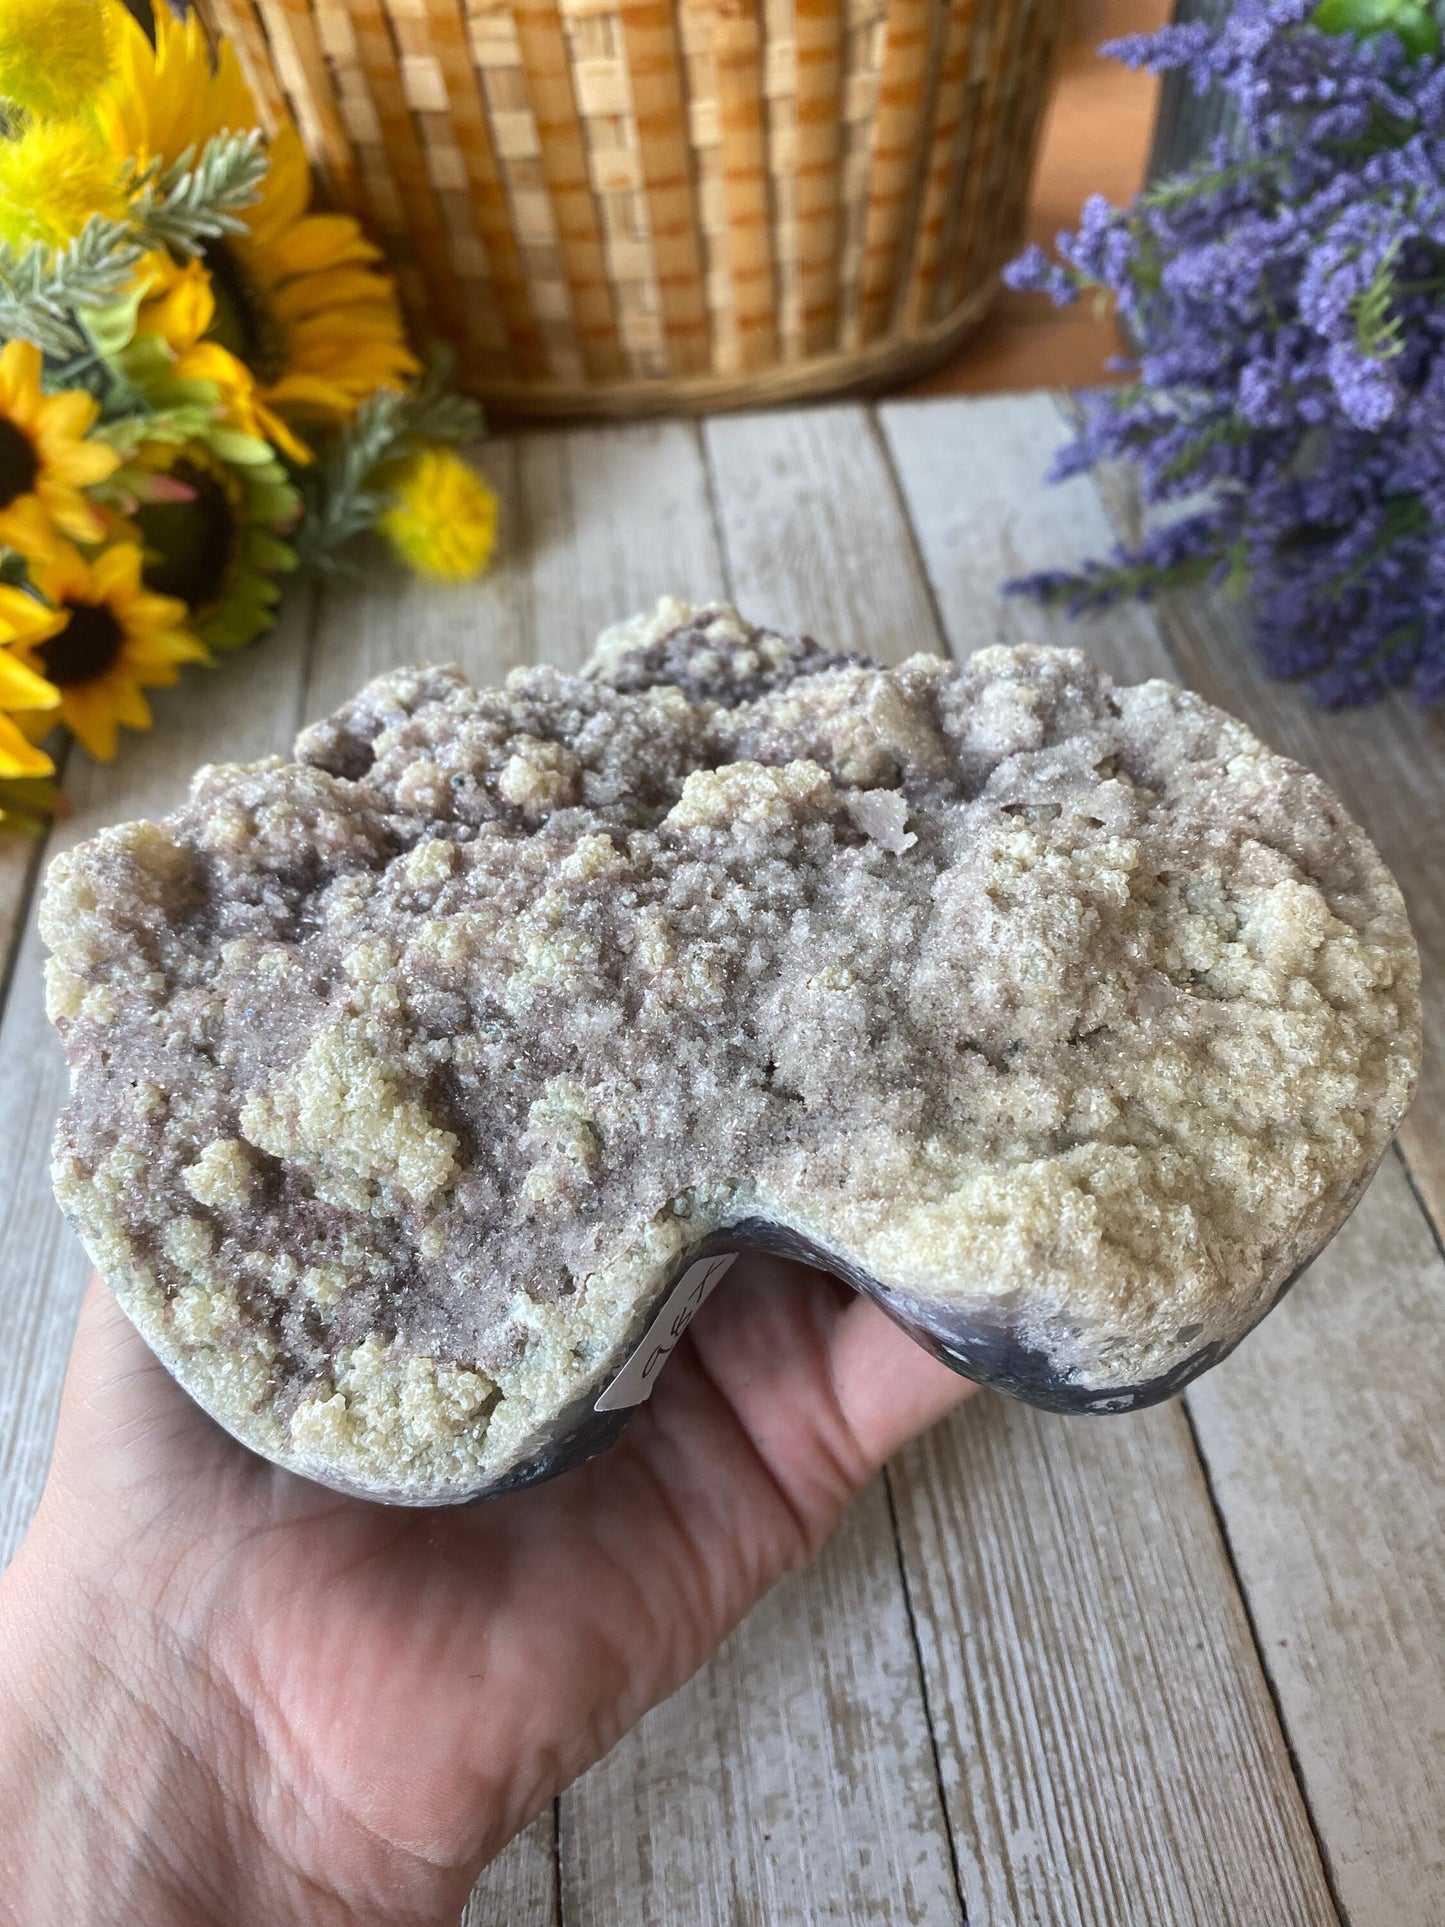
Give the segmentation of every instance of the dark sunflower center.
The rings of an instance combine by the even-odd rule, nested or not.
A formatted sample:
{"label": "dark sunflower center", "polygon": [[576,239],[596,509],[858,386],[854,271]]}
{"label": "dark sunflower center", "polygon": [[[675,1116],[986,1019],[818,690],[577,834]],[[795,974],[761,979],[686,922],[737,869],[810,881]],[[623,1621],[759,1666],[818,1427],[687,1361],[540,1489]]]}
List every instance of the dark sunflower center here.
{"label": "dark sunflower center", "polygon": [[70,620],[63,630],[39,646],[45,676],[58,687],[65,687],[90,682],[106,673],[118,660],[124,644],[124,630],[108,606],[83,602],[66,602]]}
{"label": "dark sunflower center", "polygon": [[269,301],[265,289],[236,253],[221,240],[207,244],[202,256],[210,276],[215,308],[210,335],[249,366],[263,386],[277,381],[287,366],[287,350],[284,330]]}
{"label": "dark sunflower center", "polygon": [[7,508],[14,501],[32,490],[39,472],[39,461],[30,439],[9,419],[0,417],[0,509]]}
{"label": "dark sunflower center", "polygon": [[160,594],[182,598],[193,611],[205,611],[221,600],[234,559],[240,530],[238,518],[224,486],[217,477],[185,459],[172,468],[171,475],[193,491],[190,501],[145,503],[134,513],[148,553],[143,572],[147,587]]}

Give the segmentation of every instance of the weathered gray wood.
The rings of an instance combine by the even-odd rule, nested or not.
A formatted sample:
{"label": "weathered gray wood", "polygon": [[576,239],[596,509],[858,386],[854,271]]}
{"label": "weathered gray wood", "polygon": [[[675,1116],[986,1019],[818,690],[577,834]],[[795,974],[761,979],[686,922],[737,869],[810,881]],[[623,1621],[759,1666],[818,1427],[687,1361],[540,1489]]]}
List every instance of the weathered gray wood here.
{"label": "weathered gray wood", "polygon": [[517,1836],[487,1869],[476,1886],[461,1919],[460,1927],[561,1927],[557,1870],[555,1807],[549,1806],[524,1832]]}
{"label": "weathered gray wood", "polygon": [[510,441],[494,441],[473,452],[499,497],[502,530],[496,560],[479,582],[452,587],[425,583],[391,562],[378,544],[367,554],[364,572],[326,587],[321,600],[304,701],[307,720],[326,714],[376,675],[400,665],[425,661],[456,662],[478,683],[495,682],[529,657],[518,612],[519,581],[527,567],[512,548],[512,530],[517,514],[515,449]]}
{"label": "weathered gray wood", "polygon": [[[1216,136],[1227,129],[1234,136],[1240,116],[1234,102],[1216,83],[1202,94],[1196,92],[1188,76],[1177,68],[1163,76],[1146,178],[1151,183],[1196,165],[1206,157]],[[1176,0],[1172,18],[1179,24],[1202,22],[1217,30],[1233,11],[1235,0]]]}
{"label": "weathered gray wood", "polygon": [[1098,1422],[1059,1418],[993,1398],[976,1400],[905,1453],[891,1474],[969,1920],[1003,1927],[1293,1927],[1336,1919],[1179,1406]]}
{"label": "weathered gray wood", "polygon": [[1396,1159],[1389,1158],[1356,1214],[1298,1287],[1231,1359],[1191,1389],[1191,1410],[1338,1893],[1351,1927],[1437,1927],[1445,1918],[1445,1522],[1445,1265]]}
{"label": "weathered gray wood", "polygon": [[0,829],[0,995],[9,976],[40,854],[38,842],[28,834]]}
{"label": "weathered gray wood", "polygon": [[[971,1917],[1004,1924],[1328,1921],[1334,1914],[1186,1424],[1178,1410],[1099,1424],[1050,1419],[978,1401],[896,1473],[899,1515],[954,1833]],[[1124,680],[1171,672],[1163,641],[1146,611],[1114,623],[1082,625],[998,594],[1004,576],[1069,563],[1109,542],[1109,525],[1087,481],[1045,491],[1038,481],[1064,432],[1058,412],[1045,397],[885,407],[881,422],[955,653],[999,640],[1081,645]]]}
{"label": "weathered gray wood", "polygon": [[717,598],[722,581],[718,543],[708,508],[696,427],[675,420],[585,431],[544,431],[518,437],[518,564],[526,569],[521,598],[527,633],[536,659],[579,667],[600,629],[671,594],[702,603]]}
{"label": "weathered gray wood", "polygon": [[1067,623],[1027,598],[1001,594],[1004,583],[1039,569],[1067,567],[1110,548],[1115,535],[1092,483],[1081,477],[1045,491],[1041,479],[1061,441],[1059,411],[1051,395],[1040,393],[977,400],[894,404],[879,409],[881,428],[899,475],[951,649],[960,657],[996,643],[1080,647],[1123,682],[1176,674],[1152,614],[1132,607],[1109,617]]}
{"label": "weathered gray wood", "polygon": [[[6,1095],[7,1123],[0,1135],[0,1324],[6,1338],[0,1348],[0,1565],[9,1559],[33,1512],[48,1461],[58,1397],[87,1262],[55,1206],[48,1179],[50,1137],[65,1090],[64,1060],[43,1011],[42,954],[32,915],[21,943],[0,1030],[0,1090]],[[74,812],[57,825],[48,850],[66,847],[107,823],[162,812],[180,800],[193,769],[206,760],[243,760],[285,749],[297,724],[312,615],[311,597],[304,593],[292,600],[275,635],[210,672],[188,674],[176,689],[155,694],[156,728],[145,736],[124,736],[116,763],[100,767],[81,754],[72,758],[66,786]]]}
{"label": "weathered gray wood", "polygon": [[849,1514],[815,1567],[779,1585],[700,1673],[582,1780],[564,1803],[562,1919],[570,1924],[626,1920],[638,1927],[710,1927],[722,1923],[946,1923],[960,1918],[929,1734],[899,1575],[885,1489],[880,1479]]}
{"label": "weathered gray wood", "polygon": [[704,424],[704,440],[722,525],[731,593],[746,616],[784,630],[809,632],[827,646],[857,650],[891,661],[940,647],[938,628],[916,552],[875,427],[866,410],[846,404],[791,413],[721,417]]}

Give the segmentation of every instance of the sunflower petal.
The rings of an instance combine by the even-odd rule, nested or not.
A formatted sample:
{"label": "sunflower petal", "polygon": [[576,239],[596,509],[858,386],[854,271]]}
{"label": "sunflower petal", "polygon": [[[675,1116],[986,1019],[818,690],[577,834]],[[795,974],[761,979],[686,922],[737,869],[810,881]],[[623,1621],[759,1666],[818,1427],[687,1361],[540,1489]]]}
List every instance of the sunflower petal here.
{"label": "sunflower petal", "polygon": [[81,555],[67,543],[55,541],[46,556],[31,561],[31,575],[37,586],[50,602],[58,605],[68,598],[83,599],[90,587],[90,572]]}
{"label": "sunflower petal", "polygon": [[153,720],[150,707],[138,684],[125,675],[113,675],[110,679],[112,686],[110,693],[112,711],[117,721],[133,729],[142,730],[150,728]]}
{"label": "sunflower petal", "polygon": [[38,390],[42,363],[40,351],[33,343],[19,339],[12,339],[0,353],[0,400],[8,400],[12,394]]}
{"label": "sunflower petal", "polygon": [[56,633],[65,618],[35,597],[12,585],[0,584],[0,642],[16,642],[31,646]]}
{"label": "sunflower petal", "polygon": [[55,526],[73,540],[87,544],[101,541],[105,532],[105,523],[99,512],[74,490],[63,485],[46,487],[42,484],[41,497]]}
{"label": "sunflower petal", "polygon": [[264,270],[273,285],[289,277],[344,267],[362,267],[381,260],[381,251],[368,240],[353,217],[339,214],[321,213],[306,216],[266,245]]}
{"label": "sunflower petal", "polygon": [[8,651],[0,648],[0,710],[48,711],[59,704],[59,691],[41,675]]}
{"label": "sunflower petal", "polygon": [[101,762],[113,761],[116,752],[117,730],[113,699],[103,680],[99,683],[79,684],[62,691],[61,714],[66,725],[92,757]]}
{"label": "sunflower petal", "polygon": [[90,394],[79,390],[69,390],[47,397],[43,405],[41,423],[42,431],[58,432],[62,437],[78,439],[84,436],[94,421],[99,411],[97,402]]}
{"label": "sunflower petal", "polygon": [[121,594],[128,600],[139,595],[142,558],[140,548],[135,543],[121,542],[112,545],[95,558],[90,569],[93,597],[98,600],[110,600]]}
{"label": "sunflower petal", "polygon": [[41,777],[53,774],[53,760],[43,751],[32,745],[7,716],[0,714],[0,778]]}
{"label": "sunflower petal", "polygon": [[246,213],[247,225],[257,244],[265,246],[274,242],[275,238],[301,220],[309,203],[311,188],[309,169],[299,135],[293,127],[287,125],[280,128],[270,141],[268,149],[269,167],[262,187],[260,200]]}
{"label": "sunflower petal", "polygon": [[352,413],[356,398],[341,383],[316,375],[294,372],[281,378],[269,391],[269,399],[281,405],[343,417]]}
{"label": "sunflower petal", "polygon": [[294,321],[313,316],[334,313],[351,304],[365,304],[374,310],[378,308],[378,294],[384,292],[385,285],[372,270],[353,267],[326,267],[279,285],[271,294],[271,305],[282,320]]}

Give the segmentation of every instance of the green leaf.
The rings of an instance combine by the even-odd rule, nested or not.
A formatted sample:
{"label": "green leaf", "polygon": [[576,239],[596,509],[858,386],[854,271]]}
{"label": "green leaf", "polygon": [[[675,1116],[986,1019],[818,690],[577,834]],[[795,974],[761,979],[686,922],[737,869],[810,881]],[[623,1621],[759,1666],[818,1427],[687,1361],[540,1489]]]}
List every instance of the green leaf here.
{"label": "green leaf", "polygon": [[1367,38],[1383,32],[1393,32],[1409,54],[1416,57],[1437,52],[1441,44],[1441,31],[1428,0],[1321,0],[1312,17],[1313,24],[1328,33],[1349,33],[1359,38]]}
{"label": "green leaf", "polygon": [[296,482],[305,504],[303,521],[293,537],[301,566],[325,571],[337,568],[339,550],[374,523],[385,506],[387,473],[426,443],[477,440],[483,431],[482,412],[474,403],[447,390],[451,362],[438,355],[419,384],[407,391],[382,389],[368,399],[346,426],[324,442],[312,467],[296,471]]}
{"label": "green leaf", "polygon": [[274,459],[274,452],[269,443],[240,431],[218,423],[207,430],[206,440],[216,454],[226,461],[242,466],[258,466]]}
{"label": "green leaf", "polygon": [[164,247],[193,255],[201,253],[207,241],[245,228],[240,212],[257,201],[269,163],[261,130],[253,129],[240,133],[224,131],[209,138],[197,159],[191,147],[166,167],[154,162],[133,181],[132,223],[153,247]]}
{"label": "green leaf", "polygon": [[144,297],[144,290],[139,284],[99,306],[76,305],[75,316],[95,353],[109,360],[120,354],[134,339],[139,308]]}
{"label": "green leaf", "polygon": [[1397,357],[1404,349],[1401,318],[1392,310],[1398,288],[1393,265],[1400,249],[1398,241],[1391,245],[1379,264],[1369,286],[1353,299],[1351,306],[1358,350],[1364,356],[1377,361],[1386,361]]}
{"label": "green leaf", "polygon": [[0,337],[29,340],[48,355],[61,358],[86,352],[86,335],[75,318],[76,310],[97,308],[121,293],[145,251],[128,223],[93,216],[63,251],[33,244],[21,250],[0,242]]}

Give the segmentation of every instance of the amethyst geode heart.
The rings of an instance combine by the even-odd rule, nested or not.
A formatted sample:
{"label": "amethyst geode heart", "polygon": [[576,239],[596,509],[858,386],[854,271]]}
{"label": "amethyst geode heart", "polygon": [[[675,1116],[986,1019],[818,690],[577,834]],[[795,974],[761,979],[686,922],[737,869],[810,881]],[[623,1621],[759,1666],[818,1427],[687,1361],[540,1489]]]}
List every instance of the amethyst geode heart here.
{"label": "amethyst geode heart", "polygon": [[658,1361],[692,1312],[701,1257],[754,1246],[805,1256],[865,1291],[958,1370],[1056,1410],[1119,1410],[1167,1395],[1233,1346],[1340,1224],[1387,1144],[1413,1088],[1418,1050],[1418,963],[1398,888],[1325,785],[1196,697],[1161,682],[1117,689],[1078,652],[1003,648],[887,668],[747,626],[732,610],[671,604],[607,633],[581,676],[537,666],[479,692],[453,668],[397,670],[299,738],[295,760],[203,769],[170,817],[107,830],[52,865],[44,908],[50,1002],[73,1072],[54,1157],[57,1196],[130,1316],[182,1384],[236,1436],[265,1456],[336,1488],[409,1504],[458,1502],[561,1469],[615,1437],[641,1350]]}

